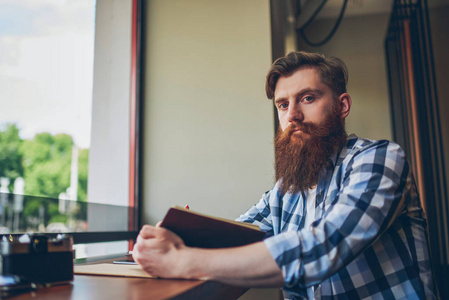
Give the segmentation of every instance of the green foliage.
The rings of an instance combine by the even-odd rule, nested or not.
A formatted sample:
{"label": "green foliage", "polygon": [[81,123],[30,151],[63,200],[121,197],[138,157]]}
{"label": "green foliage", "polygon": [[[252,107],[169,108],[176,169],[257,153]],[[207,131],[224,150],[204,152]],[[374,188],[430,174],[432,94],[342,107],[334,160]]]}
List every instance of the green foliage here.
{"label": "green foliage", "polygon": [[11,192],[15,178],[23,176],[24,170],[22,163],[23,158],[19,150],[21,146],[22,141],[19,135],[19,131],[18,127],[14,124],[6,124],[0,127],[0,177],[6,177],[10,179],[10,190]]}
{"label": "green foliage", "polygon": [[49,218],[49,219],[48,223],[52,223],[57,222],[65,223],[67,221],[68,217],[67,215],[61,215],[59,211],[58,204],[55,202],[49,202],[48,205],[47,210]]}
{"label": "green foliage", "polygon": [[25,194],[44,196],[54,198],[58,198],[60,193],[65,192],[70,184],[71,154],[73,143],[71,136],[64,134],[60,134],[53,136],[48,133],[36,134],[32,140],[25,140],[21,149],[24,158],[24,164]]}
{"label": "green foliage", "polygon": [[26,216],[33,215],[37,216],[38,214],[39,216],[39,209],[42,205],[42,201],[38,199],[32,199],[28,201],[27,201],[26,205],[25,205],[22,213]]}
{"label": "green foliage", "polygon": [[78,200],[80,201],[87,202],[87,196],[88,174],[88,165],[89,153],[89,149],[80,149],[79,152],[78,176]]}
{"label": "green foliage", "polygon": [[52,217],[50,219],[49,223],[66,223],[68,218],[66,215],[55,214],[57,215],[52,215]]}
{"label": "green foliage", "polygon": [[[18,177],[23,177],[25,181],[25,194],[28,195],[49,197],[57,199],[61,193],[65,192],[70,185],[71,162],[72,156],[73,140],[71,136],[66,134],[61,134],[53,135],[49,133],[42,133],[36,134],[31,140],[24,140],[20,138],[19,129],[15,124],[6,124],[0,127],[0,177],[6,177],[10,179],[10,190],[12,193],[14,180]],[[65,222],[67,217],[59,213],[57,202],[33,199],[30,199],[26,204],[22,213],[24,217],[29,216],[38,216],[40,208],[45,207],[47,215],[45,218],[51,222]],[[87,197],[88,167],[89,149],[80,149],[78,160],[78,201],[87,202]],[[78,212],[79,215],[84,215],[86,212]]]}

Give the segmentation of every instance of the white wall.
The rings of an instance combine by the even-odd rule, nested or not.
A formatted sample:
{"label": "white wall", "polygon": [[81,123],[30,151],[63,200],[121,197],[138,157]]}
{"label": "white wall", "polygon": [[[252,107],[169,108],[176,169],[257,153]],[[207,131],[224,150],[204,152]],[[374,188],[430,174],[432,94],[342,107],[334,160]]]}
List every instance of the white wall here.
{"label": "white wall", "polygon": [[271,102],[267,100],[264,91],[265,75],[271,63],[270,44],[269,1],[252,0],[248,1],[171,0],[165,1],[147,1],[145,85],[143,176],[144,222],[154,224],[162,218],[170,206],[189,204],[191,209],[205,213],[234,219],[259,200],[262,194],[272,187],[274,154],[273,145],[273,111]]}
{"label": "white wall", "polygon": [[[95,30],[94,73],[92,107],[92,119],[91,144],[89,156],[88,202],[122,206],[104,206],[93,204],[89,205],[87,214],[90,231],[127,230],[128,226],[128,209],[124,206],[128,206],[129,174],[129,147],[130,113],[129,107],[130,91],[131,25],[131,0],[97,0],[96,7]],[[128,247],[128,241],[120,241],[111,243],[89,244],[83,248],[88,256],[96,256],[114,253],[124,253]]]}
{"label": "white wall", "polygon": [[[266,99],[264,92],[265,75],[271,63],[269,1],[251,0],[242,1],[238,0],[217,1],[203,0],[147,0],[146,51],[144,104],[143,197],[143,222],[153,224],[162,219],[170,206],[190,204],[191,209],[213,215],[234,219],[259,200],[262,194],[271,188],[274,182],[273,170],[274,156],[273,141],[274,131],[272,103]],[[251,289],[241,299],[278,299],[280,289]]]}
{"label": "white wall", "polygon": [[91,145],[89,157],[88,201],[113,205],[128,205],[129,165],[129,120],[130,76],[131,32],[131,0],[97,0],[96,10],[93,97],[92,112],[92,126]]}
{"label": "white wall", "polygon": [[[389,19],[389,14],[378,14],[359,17],[344,17],[337,31],[331,40],[321,47],[315,48],[310,47],[300,40],[299,45],[300,50],[315,51],[340,58],[346,63],[349,71],[348,92],[353,100],[350,114],[346,121],[346,128],[348,133],[355,133],[359,136],[374,139],[392,139],[391,122],[388,83],[384,45]],[[317,43],[329,33],[336,19],[315,21],[306,31],[308,39]]]}

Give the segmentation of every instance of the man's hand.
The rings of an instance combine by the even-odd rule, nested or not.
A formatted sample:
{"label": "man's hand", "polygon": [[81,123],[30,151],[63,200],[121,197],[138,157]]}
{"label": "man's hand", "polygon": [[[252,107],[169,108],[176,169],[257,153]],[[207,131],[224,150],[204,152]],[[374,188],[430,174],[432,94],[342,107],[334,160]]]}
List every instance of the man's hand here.
{"label": "man's hand", "polygon": [[181,265],[178,261],[180,260],[180,253],[186,246],[181,238],[172,232],[159,226],[159,223],[156,227],[148,225],[144,225],[140,232],[133,250],[133,258],[142,268],[144,270],[151,275],[166,278],[176,278],[183,277]]}
{"label": "man's hand", "polygon": [[234,285],[250,287],[268,287],[272,286],[281,287],[283,283],[282,271],[273,259],[263,242],[256,243],[234,248],[212,249],[207,249],[187,247],[179,236],[169,230],[161,228],[159,224],[155,226],[144,225],[140,232],[133,250],[133,258],[145,271],[154,276],[166,278],[176,278],[195,279],[214,280]]}

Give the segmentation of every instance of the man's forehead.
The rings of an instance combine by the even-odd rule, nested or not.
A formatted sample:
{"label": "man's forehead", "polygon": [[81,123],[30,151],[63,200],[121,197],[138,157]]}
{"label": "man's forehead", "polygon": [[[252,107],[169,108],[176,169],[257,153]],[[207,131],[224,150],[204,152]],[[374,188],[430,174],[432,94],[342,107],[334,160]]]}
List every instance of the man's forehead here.
{"label": "man's forehead", "polygon": [[322,81],[316,69],[314,68],[303,68],[296,71],[288,76],[280,76],[276,84],[274,92],[275,99],[286,96],[284,94],[296,93],[304,91],[313,91],[317,92],[319,91],[323,92],[329,87],[324,83]]}

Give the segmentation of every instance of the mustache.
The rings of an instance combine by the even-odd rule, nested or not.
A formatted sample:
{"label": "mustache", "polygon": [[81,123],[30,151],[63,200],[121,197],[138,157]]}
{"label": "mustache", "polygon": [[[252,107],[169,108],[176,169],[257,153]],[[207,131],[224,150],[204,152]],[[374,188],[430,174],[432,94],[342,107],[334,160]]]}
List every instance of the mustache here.
{"label": "mustache", "polygon": [[285,135],[290,136],[292,135],[294,131],[299,130],[306,134],[313,135],[320,137],[324,137],[328,134],[328,130],[325,129],[332,129],[328,127],[334,127],[330,124],[324,124],[328,126],[322,126],[312,123],[306,122],[292,121],[292,123],[287,127],[285,131]]}
{"label": "mustache", "polygon": [[313,124],[309,123],[304,123],[296,121],[293,121],[288,127],[289,131],[293,131],[298,130],[302,131],[302,132],[310,134],[311,128]]}

